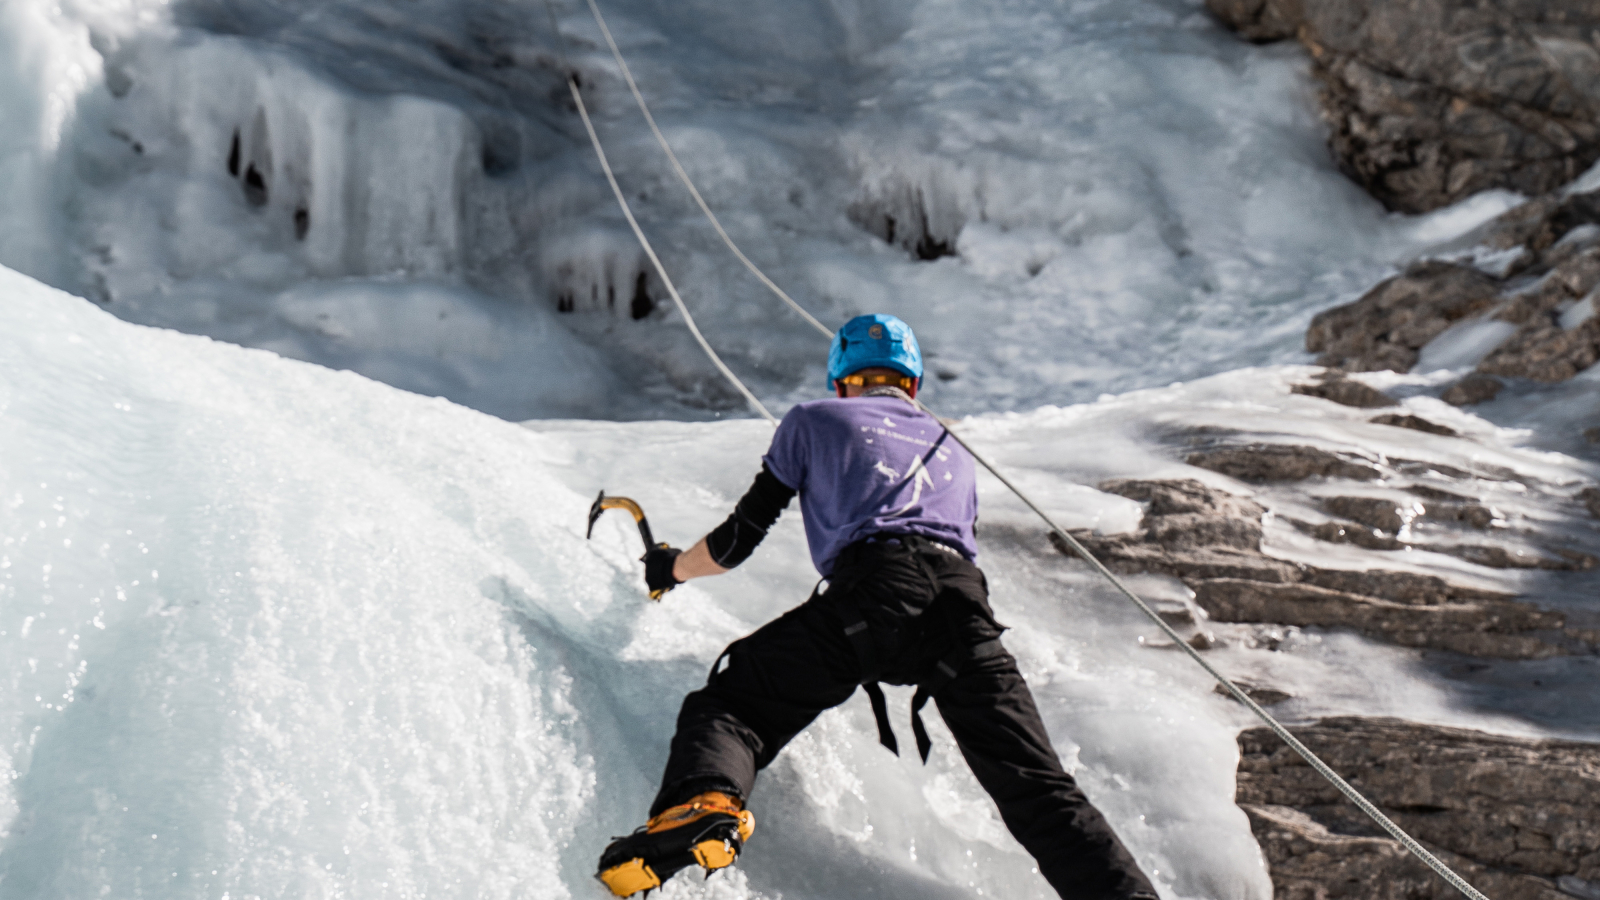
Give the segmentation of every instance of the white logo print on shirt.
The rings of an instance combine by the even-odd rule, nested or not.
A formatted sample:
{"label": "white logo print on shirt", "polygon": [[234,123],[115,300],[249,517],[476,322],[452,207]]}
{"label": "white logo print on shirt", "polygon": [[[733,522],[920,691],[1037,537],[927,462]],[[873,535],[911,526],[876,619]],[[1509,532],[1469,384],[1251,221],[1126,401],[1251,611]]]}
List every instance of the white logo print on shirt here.
{"label": "white logo print on shirt", "polygon": [[909,502],[901,508],[894,511],[891,515],[899,515],[903,514],[919,503],[924,484],[930,488],[934,487],[934,483],[928,471],[923,465],[921,456],[914,458],[910,471],[907,477],[912,480],[913,494]]}
{"label": "white logo print on shirt", "polygon": [[[924,487],[936,488],[930,472],[925,467],[923,457],[914,456],[906,477],[911,483],[913,490],[912,496],[908,503],[888,515],[900,516],[919,504]],[[911,443],[933,448],[933,455],[943,462],[949,459],[949,452],[935,443],[882,428],[862,426],[860,431],[873,433]],[[899,472],[881,460],[876,460],[873,468],[893,482],[901,479]],[[892,428],[896,424],[886,416],[883,421]],[[944,480],[951,481],[951,475],[948,471],[944,473]]]}

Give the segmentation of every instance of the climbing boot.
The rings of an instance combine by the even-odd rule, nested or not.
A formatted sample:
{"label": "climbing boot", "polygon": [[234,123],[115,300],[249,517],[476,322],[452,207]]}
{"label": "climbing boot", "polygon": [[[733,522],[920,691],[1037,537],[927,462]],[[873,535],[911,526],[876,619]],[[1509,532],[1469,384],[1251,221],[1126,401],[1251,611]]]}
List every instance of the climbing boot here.
{"label": "climbing boot", "polygon": [[721,792],[705,792],[682,804],[667,809],[632,834],[615,840],[603,853],[596,876],[619,898],[658,887],[679,870],[697,863],[709,873],[731,865],[753,831],[753,814],[737,799]]}

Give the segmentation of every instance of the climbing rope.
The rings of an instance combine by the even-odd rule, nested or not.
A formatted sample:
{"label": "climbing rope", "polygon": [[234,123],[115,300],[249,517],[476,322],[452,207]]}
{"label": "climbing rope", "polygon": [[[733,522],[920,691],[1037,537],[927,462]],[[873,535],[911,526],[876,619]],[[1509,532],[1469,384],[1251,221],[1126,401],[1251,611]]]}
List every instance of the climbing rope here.
{"label": "climbing rope", "polygon": [[722,375],[743,395],[752,408],[774,426],[779,421],[727,366],[705,339],[654,249],[640,227],[615,177],[593,125],[575,78],[569,76],[568,85],[602,169],[629,224],[697,342]]}
{"label": "climbing rope", "polygon": [[[1162,630],[1169,639],[1228,691],[1230,695],[1260,718],[1274,733],[1388,834],[1470,900],[1489,900],[1403,830],[1233,682],[1210,664],[1141,598],[965,440],[946,423],[945,431],[994,477],[1043,520],[1053,534],[1109,582]],[[675,171],[726,245],[759,280],[826,337],[833,334],[761,271],[734,243],[703,199],[660,131],[615,41],[595,0],[586,1],[638,105]],[[569,85],[603,170],[632,228],[661,276],[691,331],[720,371],[770,423],[778,422],[719,358],[705,341],[631,212],[625,196],[619,188],[588,115],[575,80],[569,77]],[[921,400],[913,400],[918,407],[943,423]]]}
{"label": "climbing rope", "polygon": [[659,128],[632,75],[631,71],[615,42],[604,18],[595,0],[586,0],[633,96],[657,142],[664,152],[671,166],[724,243],[752,274],[806,321],[821,333],[831,339],[832,332],[815,318],[753,263],[731,239],[692,181]]}

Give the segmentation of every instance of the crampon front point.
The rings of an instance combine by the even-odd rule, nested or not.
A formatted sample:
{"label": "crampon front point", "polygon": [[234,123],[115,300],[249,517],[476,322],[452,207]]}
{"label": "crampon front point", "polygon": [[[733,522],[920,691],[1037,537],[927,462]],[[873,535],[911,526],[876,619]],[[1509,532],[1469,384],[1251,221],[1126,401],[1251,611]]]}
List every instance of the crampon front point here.
{"label": "crampon front point", "polygon": [[709,873],[733,864],[754,827],[753,814],[734,798],[719,792],[706,792],[688,802],[665,810],[631,835],[617,839],[604,851],[596,877],[618,897],[629,897],[636,893],[655,889],[681,869],[698,864]]}

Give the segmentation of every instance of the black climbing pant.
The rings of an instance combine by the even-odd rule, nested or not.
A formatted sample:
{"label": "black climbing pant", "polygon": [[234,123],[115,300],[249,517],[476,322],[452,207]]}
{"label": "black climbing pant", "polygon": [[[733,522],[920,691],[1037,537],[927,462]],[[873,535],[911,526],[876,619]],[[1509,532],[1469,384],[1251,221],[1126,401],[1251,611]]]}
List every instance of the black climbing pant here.
{"label": "black climbing pant", "polygon": [[[977,567],[949,549],[920,538],[880,535],[852,544],[840,556],[826,590],[730,646],[714,668],[705,687],[688,695],[681,709],[661,789],[650,811],[652,816],[703,791],[722,790],[748,797],[758,771],[770,764],[782,748],[823,711],[844,702],[863,682],[936,685],[931,696],[976,778],[993,798],[1007,827],[1037,861],[1041,873],[1064,899],[1093,900],[1156,897],[1152,888],[1110,826],[1061,765],[1013,657],[992,642],[1002,632],[988,604],[985,578]],[[933,674],[960,647],[991,646],[995,651],[961,662],[952,677]],[[848,634],[864,622],[870,639],[865,645]]]}

